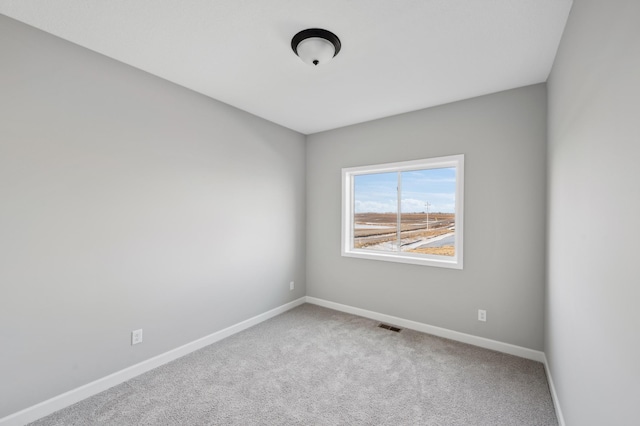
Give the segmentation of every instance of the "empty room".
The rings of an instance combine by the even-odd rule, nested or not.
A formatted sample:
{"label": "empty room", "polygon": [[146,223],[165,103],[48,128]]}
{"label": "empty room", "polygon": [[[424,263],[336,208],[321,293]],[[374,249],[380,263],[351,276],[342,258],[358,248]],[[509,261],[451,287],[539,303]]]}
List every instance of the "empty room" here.
{"label": "empty room", "polygon": [[640,251],[640,0],[455,0],[197,1],[0,0],[0,425],[484,425],[632,426],[640,424],[640,309],[640,276],[635,267]]}

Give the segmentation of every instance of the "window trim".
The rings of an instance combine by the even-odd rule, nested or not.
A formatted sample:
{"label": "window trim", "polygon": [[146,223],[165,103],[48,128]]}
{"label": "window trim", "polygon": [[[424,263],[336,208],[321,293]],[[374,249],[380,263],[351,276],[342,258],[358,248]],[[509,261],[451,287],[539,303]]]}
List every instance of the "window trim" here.
{"label": "window trim", "polygon": [[[366,259],[396,262],[456,269],[463,269],[464,181],[464,154],[373,165],[344,168],[342,170],[342,221],[341,248],[342,256]],[[401,252],[374,252],[369,250],[353,248],[354,222],[354,176],[365,174],[396,172],[442,168],[455,167],[456,173],[455,212],[455,256],[446,256]]]}

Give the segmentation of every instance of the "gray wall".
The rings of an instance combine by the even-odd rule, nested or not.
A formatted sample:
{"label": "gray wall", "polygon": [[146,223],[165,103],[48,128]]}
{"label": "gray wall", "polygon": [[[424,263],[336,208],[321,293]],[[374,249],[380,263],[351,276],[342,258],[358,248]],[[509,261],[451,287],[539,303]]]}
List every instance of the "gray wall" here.
{"label": "gray wall", "polygon": [[[543,313],[545,265],[546,157],[546,86],[542,84],[477,98],[312,135],[307,138],[307,295],[538,350],[543,350]],[[341,257],[341,168],[347,167],[441,156],[465,153],[465,183],[464,270],[459,270]],[[477,309],[487,309],[488,320],[485,324],[477,321]]]}
{"label": "gray wall", "polygon": [[[0,418],[9,414],[239,322],[305,295],[305,142],[303,136],[1,16],[0,20]],[[144,343],[130,347],[130,330],[144,328]],[[295,292],[288,291],[291,279],[298,283]]]}
{"label": "gray wall", "polygon": [[640,24],[640,4],[637,0],[613,1],[580,0],[575,1],[549,81],[549,196],[548,275],[545,349],[567,425],[637,425],[640,396],[640,341],[638,329],[640,325],[638,259],[640,235],[640,106]]}

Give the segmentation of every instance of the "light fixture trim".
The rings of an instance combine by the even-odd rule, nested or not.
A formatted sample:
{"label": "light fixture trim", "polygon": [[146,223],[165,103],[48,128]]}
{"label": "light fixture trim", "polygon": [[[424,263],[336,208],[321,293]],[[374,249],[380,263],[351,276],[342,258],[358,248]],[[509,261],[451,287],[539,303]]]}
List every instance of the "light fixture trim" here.
{"label": "light fixture trim", "polygon": [[[333,33],[327,30],[322,29],[318,28],[310,28],[299,32],[292,38],[291,45],[293,51],[300,57],[298,50],[298,46],[305,40],[312,38],[318,38],[328,42],[333,45],[334,51],[332,58],[337,55],[341,49],[341,43],[338,37]],[[318,65],[317,60],[313,65]]]}

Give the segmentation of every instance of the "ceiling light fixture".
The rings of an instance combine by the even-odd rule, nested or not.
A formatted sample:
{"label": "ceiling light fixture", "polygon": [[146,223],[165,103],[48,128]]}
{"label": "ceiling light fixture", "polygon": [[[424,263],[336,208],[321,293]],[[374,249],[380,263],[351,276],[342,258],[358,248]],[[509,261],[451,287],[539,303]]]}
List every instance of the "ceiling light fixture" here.
{"label": "ceiling light fixture", "polygon": [[338,54],[341,48],[341,43],[338,37],[331,32],[323,29],[314,28],[301,31],[292,38],[291,45],[293,50],[304,62],[315,66],[327,62]]}

